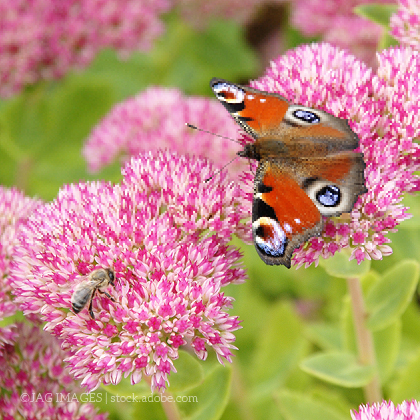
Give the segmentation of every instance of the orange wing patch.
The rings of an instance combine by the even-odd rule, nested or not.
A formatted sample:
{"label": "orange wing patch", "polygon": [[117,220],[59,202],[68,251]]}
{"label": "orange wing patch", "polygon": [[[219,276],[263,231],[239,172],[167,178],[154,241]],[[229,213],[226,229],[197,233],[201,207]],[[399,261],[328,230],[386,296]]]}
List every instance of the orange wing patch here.
{"label": "orange wing patch", "polygon": [[263,184],[267,187],[271,187],[272,191],[261,194],[261,198],[268,206],[272,207],[280,224],[288,238],[301,233],[316,226],[320,222],[321,218],[320,213],[315,205],[305,192],[293,178],[286,173],[281,171],[273,171],[268,167],[262,180]]}
{"label": "orange wing patch", "polygon": [[289,106],[287,101],[280,98],[280,97],[269,95],[264,95],[252,92],[246,92],[244,100],[244,109],[238,112],[238,116],[245,119],[246,123],[255,131],[261,133],[272,130],[274,128],[280,125]]}

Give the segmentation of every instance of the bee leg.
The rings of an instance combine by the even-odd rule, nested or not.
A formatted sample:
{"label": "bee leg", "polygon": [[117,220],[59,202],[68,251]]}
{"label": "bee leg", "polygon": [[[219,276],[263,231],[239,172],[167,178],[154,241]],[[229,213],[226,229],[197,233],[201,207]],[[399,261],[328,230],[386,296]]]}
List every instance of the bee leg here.
{"label": "bee leg", "polygon": [[95,318],[92,308],[93,300],[96,290],[94,290],[91,296],[89,304],[89,312],[91,319],[95,319]]}
{"label": "bee leg", "polygon": [[98,289],[98,292],[102,294],[105,294],[106,296],[107,297],[114,302],[115,302],[115,299],[105,291],[102,291]]}

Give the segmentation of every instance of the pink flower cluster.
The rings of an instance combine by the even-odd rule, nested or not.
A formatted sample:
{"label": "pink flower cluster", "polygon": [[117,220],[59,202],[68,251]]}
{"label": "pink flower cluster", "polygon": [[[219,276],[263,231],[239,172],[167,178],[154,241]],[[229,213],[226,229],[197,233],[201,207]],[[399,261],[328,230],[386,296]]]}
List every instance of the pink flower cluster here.
{"label": "pink flower cluster", "polygon": [[[163,149],[167,148],[173,151],[207,158],[220,167],[232,159],[241,147],[233,141],[186,127],[184,123],[190,123],[201,129],[214,133],[222,133],[225,137],[236,139],[239,131],[235,122],[216,100],[198,97],[185,97],[179,90],[157,87],[151,87],[140,94],[117,105],[93,131],[84,146],[83,153],[91,171],[97,171],[105,165],[111,162],[119,155],[125,160],[143,151]],[[244,169],[241,161],[237,160],[235,165],[229,166],[229,173],[239,173],[239,168]]]}
{"label": "pink flower cluster", "polygon": [[144,50],[149,48],[153,39],[163,31],[163,25],[158,16],[168,10],[170,5],[169,0],[78,0],[72,1],[50,0],[35,0],[29,2],[25,0],[0,0],[0,96],[6,97],[21,90],[25,85],[32,84],[40,80],[61,78],[70,69],[84,67],[92,61],[98,51],[105,47],[115,48],[120,54],[125,55],[135,50]]}
{"label": "pink flower cluster", "polygon": [[359,408],[359,412],[351,412],[352,420],[418,420],[420,417],[420,404],[414,400],[412,401],[404,401],[400,404],[396,406],[391,402],[384,401],[381,403],[376,403],[371,405],[361,406]]}
{"label": "pink flower cluster", "polygon": [[410,46],[416,50],[420,50],[420,0],[398,0],[398,11],[392,16],[390,21],[391,33],[400,43],[406,46]]}
{"label": "pink flower cluster", "polygon": [[[340,0],[336,1],[314,0],[296,0],[292,2],[292,23],[296,27],[306,36],[317,36],[321,35],[324,41],[345,49],[349,49],[355,56],[371,65],[375,65],[375,54],[378,42],[382,33],[383,29],[377,24],[360,17],[354,14],[353,9],[357,6],[372,2],[369,0]],[[381,0],[376,3],[394,3],[394,0]]]}
{"label": "pink flower cluster", "polygon": [[[26,197],[21,193],[15,189],[10,189],[0,186],[0,320],[3,324],[7,323],[6,318],[13,316],[18,310],[17,304],[13,301],[12,290],[9,280],[10,263],[13,257],[13,248],[17,241],[18,230],[33,210],[38,206],[42,204],[40,200],[33,199]],[[10,323],[9,325],[0,327],[0,349],[6,343],[12,344],[16,332],[14,324]]]}
{"label": "pink flower cluster", "polygon": [[[315,44],[300,47],[273,61],[265,76],[251,83],[252,87],[272,92],[277,92],[295,103],[321,109],[348,120],[353,131],[358,135],[366,166],[365,175],[368,192],[359,198],[351,214],[329,219],[321,237],[314,237],[304,246],[295,251],[293,261],[296,266],[317,264],[320,256],[327,258],[343,248],[352,248],[351,259],[355,258],[359,263],[365,259],[379,259],[392,253],[386,233],[394,231],[399,223],[410,217],[401,201],[405,192],[414,192],[420,189],[419,177],[414,173],[420,169],[420,148],[415,140],[420,134],[420,86],[417,79],[420,69],[420,54],[408,48],[396,48],[383,51],[378,55],[379,65],[376,74],[364,64],[348,53],[327,44]],[[254,177],[249,174],[248,181]]]}
{"label": "pink flower cluster", "polygon": [[92,404],[80,403],[78,399],[82,389],[73,379],[64,365],[65,352],[61,350],[58,340],[36,327],[25,324],[18,324],[17,329],[19,333],[15,343],[6,345],[0,349],[0,411],[2,420],[32,419],[37,420],[53,419],[106,420],[106,415],[98,413]]}
{"label": "pink flower cluster", "polygon": [[[214,169],[207,161],[166,152],[148,153],[132,159],[123,170],[122,185],[111,185],[103,182],[83,183],[62,188],[56,200],[37,209],[22,229],[16,249],[12,277],[15,292],[25,314],[39,313],[46,322],[45,328],[62,341],[71,373],[91,391],[101,384],[118,384],[123,377],[130,377],[133,384],[139,382],[143,375],[150,376],[152,389],[165,387],[181,346],[189,346],[199,358],[205,359],[209,347],[215,351],[219,360],[231,360],[235,329],[239,328],[238,318],[227,313],[232,300],[221,291],[223,286],[244,281],[245,273],[239,262],[240,252],[229,244],[232,234],[248,231],[242,222],[250,213],[243,207],[239,185],[226,181],[224,173],[215,174]],[[112,268],[115,274],[115,289],[110,286],[107,290],[116,301],[97,293],[92,303],[95,319],[91,319],[86,308],[76,315],[70,311],[72,292],[95,268]],[[203,181],[211,175],[215,177],[208,182]]]}

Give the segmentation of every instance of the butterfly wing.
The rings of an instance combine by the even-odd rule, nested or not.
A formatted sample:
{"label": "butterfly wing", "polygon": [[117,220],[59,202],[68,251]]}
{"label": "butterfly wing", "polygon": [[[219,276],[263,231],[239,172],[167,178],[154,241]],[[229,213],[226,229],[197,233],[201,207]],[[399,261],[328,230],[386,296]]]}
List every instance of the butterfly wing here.
{"label": "butterfly wing", "polygon": [[215,95],[241,127],[256,140],[279,141],[287,145],[289,155],[298,157],[325,156],[329,153],[346,150],[354,151],[359,145],[359,140],[357,136],[351,129],[347,121],[321,110],[294,104],[289,104],[285,98],[276,93],[270,93],[234,84],[222,79],[213,78],[210,83]]}
{"label": "butterfly wing", "polygon": [[344,151],[330,154],[325,157],[302,158],[296,161],[295,168],[295,174],[299,173],[299,177],[302,186],[307,194],[316,206],[321,214],[328,217],[341,215],[343,213],[351,212],[359,196],[366,192],[364,174],[365,165],[362,154],[349,151]]}
{"label": "butterfly wing", "polygon": [[252,216],[253,238],[258,253],[265,263],[271,265],[283,264],[290,269],[293,250],[312,237],[320,235],[323,229],[323,221],[322,216],[338,216],[343,213],[351,211],[359,195],[365,191],[363,173],[359,170],[359,166],[363,160],[361,154],[350,152],[342,152],[325,158],[314,158],[298,159],[292,158],[288,160],[276,159],[269,159],[261,160],[255,177]]}
{"label": "butterfly wing", "polygon": [[288,101],[283,97],[277,94],[264,92],[254,89],[237,85],[222,79],[212,78],[210,84],[216,96],[225,107],[238,124],[249,134],[255,139],[262,136],[272,127],[278,127],[282,120],[289,106]]}
{"label": "butterfly wing", "polygon": [[255,179],[253,207],[252,212],[252,225],[254,242],[258,253],[265,263],[271,265],[283,264],[290,269],[293,250],[311,237],[319,235],[322,231],[323,223],[321,215],[317,207],[296,179],[293,173],[287,165],[282,165],[275,161],[263,161],[259,165]]}

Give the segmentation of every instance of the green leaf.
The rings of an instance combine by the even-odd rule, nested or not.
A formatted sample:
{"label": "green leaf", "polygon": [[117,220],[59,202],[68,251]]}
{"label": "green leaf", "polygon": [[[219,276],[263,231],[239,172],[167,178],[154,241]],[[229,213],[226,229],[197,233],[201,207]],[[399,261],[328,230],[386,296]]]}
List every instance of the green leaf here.
{"label": "green leaf", "polygon": [[348,420],[348,415],[351,409],[354,408],[353,404],[349,401],[349,397],[350,393],[356,393],[361,391],[359,389],[349,390],[348,389],[343,392],[343,389],[335,387],[327,387],[324,384],[313,387],[310,392],[310,397],[320,402],[324,403],[324,405],[328,406],[345,416]]}
{"label": "green leaf", "polygon": [[[139,402],[127,404],[131,410],[131,418],[149,418],[158,420],[170,418],[167,413],[167,410],[178,413],[179,417],[184,420],[216,420],[220,418],[224,411],[228,401],[231,384],[231,366],[222,366],[216,361],[205,374],[203,379],[199,385],[179,392],[170,392],[169,387],[165,394],[160,393],[150,394],[150,387],[147,395],[139,396]],[[192,366],[191,361],[186,358],[182,361],[183,367]],[[197,367],[193,367],[195,371]]]}
{"label": "green leaf", "polygon": [[408,305],[414,293],[418,281],[419,273],[419,264],[415,261],[411,260],[407,260],[401,262],[386,272],[378,282],[372,286],[366,298],[366,307],[370,315],[366,325],[373,330],[378,330],[384,328],[394,322],[404,311]]}
{"label": "green leaf", "polygon": [[374,368],[371,366],[363,366],[359,364],[355,356],[351,353],[339,352],[330,352],[328,353],[323,353],[312,356],[304,360],[301,364],[301,368],[307,373],[318,378],[330,383],[344,387],[350,388],[361,387],[369,383],[374,374]]}
{"label": "green leaf", "polygon": [[401,317],[403,324],[402,328],[404,333],[405,343],[404,349],[408,349],[412,348],[415,349],[420,348],[420,333],[419,335],[420,327],[420,309],[416,299],[414,299],[407,308],[402,317]]}
{"label": "green leaf", "polygon": [[377,283],[381,277],[381,275],[377,272],[373,270],[370,270],[366,275],[362,276],[360,280],[362,288],[363,295],[366,296],[370,289],[371,289],[373,285]]}
{"label": "green leaf", "polygon": [[226,366],[216,365],[206,376],[204,381],[200,385],[185,392],[179,393],[174,393],[175,396],[183,401],[177,403],[182,419],[189,420],[216,420],[220,418],[224,411],[229,399],[231,382],[231,366]]}
{"label": "green leaf", "polygon": [[342,350],[342,342],[339,327],[330,324],[324,323],[315,323],[308,326],[306,330],[306,334],[311,341],[318,345],[321,349],[326,350]]}
{"label": "green leaf", "polygon": [[402,229],[406,230],[407,229],[420,229],[420,197],[418,194],[412,195],[405,195],[402,203],[404,206],[409,208],[408,212],[413,215],[410,219],[406,220],[399,226],[399,230]]}
{"label": "green leaf", "polygon": [[399,376],[391,388],[391,391],[389,396],[392,401],[396,402],[400,402],[404,400],[420,400],[420,352],[418,352],[416,356],[403,370],[399,372]]}
{"label": "green leaf", "polygon": [[[189,389],[198,385],[203,381],[204,377],[203,369],[197,358],[180,349],[179,354],[179,358],[174,362],[177,372],[172,372],[169,377],[170,383],[168,390],[169,393],[180,392]],[[133,386],[128,378],[122,380],[118,385],[100,385],[104,390],[113,395],[125,396],[126,397],[135,395],[139,397],[151,395],[150,385],[143,381]]]}
{"label": "green leaf", "polygon": [[311,420],[348,420],[349,416],[343,414],[336,410],[336,408],[325,403],[325,401],[320,401],[312,397],[308,397],[307,395],[286,390],[282,390],[274,395],[280,409],[281,414],[284,416],[285,420]]}
{"label": "green leaf", "polygon": [[116,385],[105,385],[101,384],[101,388],[112,396],[129,397],[135,396],[140,397],[151,394],[150,386],[146,381],[142,381],[137,384],[133,385],[131,383],[130,378],[124,378]]}
{"label": "green leaf", "polygon": [[307,344],[302,335],[303,330],[301,322],[299,318],[292,308],[290,304],[282,302],[272,307],[265,323],[261,328],[259,337],[258,346],[255,352],[255,358],[252,364],[253,366],[251,380],[262,394],[271,392],[283,384],[292,369],[297,366],[300,359],[304,353]]}
{"label": "green leaf", "polygon": [[378,45],[378,49],[379,51],[387,49],[394,46],[397,46],[399,43],[388,31],[387,29],[384,29],[383,33],[379,41]]}
{"label": "green leaf", "polygon": [[[147,397],[144,397],[141,402],[135,403],[126,404],[125,410],[123,410],[124,414],[128,411],[130,419],[144,419],[163,420],[167,420],[168,416],[166,415],[161,402],[159,400],[160,396],[158,395],[149,394]],[[171,408],[176,410],[178,408],[176,406]],[[154,401],[153,397],[156,397]]]}
{"label": "green leaf", "polygon": [[400,348],[401,340],[401,320],[397,319],[394,323],[390,324],[387,328],[376,331],[373,334],[373,338],[377,364],[378,366],[378,371],[381,384],[386,384],[389,378],[393,375]]}
{"label": "green leaf", "polygon": [[182,391],[193,387],[198,385],[202,382],[204,378],[204,374],[202,366],[196,356],[193,356],[185,351],[179,350],[179,357],[174,363],[177,372],[170,375],[170,384],[168,391],[172,393]]}
{"label": "green leaf", "polygon": [[337,253],[332,257],[325,260],[320,259],[320,264],[326,271],[330,275],[335,277],[344,278],[360,277],[367,273],[370,269],[370,261],[368,260],[363,261],[359,266],[355,259],[349,261],[349,253],[343,250]]}
{"label": "green leaf", "polygon": [[391,15],[395,13],[398,9],[398,6],[393,4],[382,4],[373,3],[369,4],[366,4],[355,7],[353,10],[356,14],[369,20],[379,24],[385,28],[389,28],[389,23]]}
{"label": "green leaf", "polygon": [[372,266],[378,271],[382,273],[391,268],[399,262],[403,260],[410,259],[420,261],[420,229],[407,227],[406,223],[411,220],[407,220],[400,224],[397,232],[393,232],[388,235],[392,242],[393,254],[380,261],[373,261]]}

